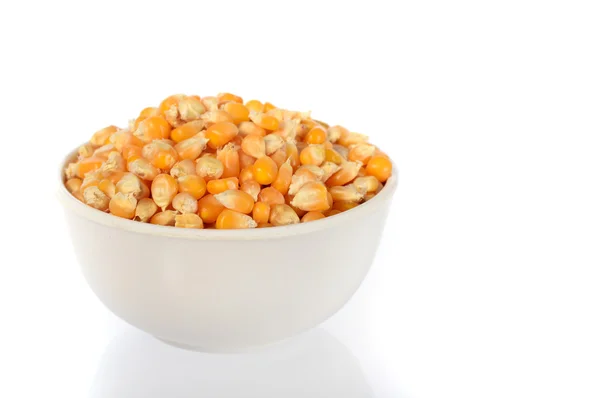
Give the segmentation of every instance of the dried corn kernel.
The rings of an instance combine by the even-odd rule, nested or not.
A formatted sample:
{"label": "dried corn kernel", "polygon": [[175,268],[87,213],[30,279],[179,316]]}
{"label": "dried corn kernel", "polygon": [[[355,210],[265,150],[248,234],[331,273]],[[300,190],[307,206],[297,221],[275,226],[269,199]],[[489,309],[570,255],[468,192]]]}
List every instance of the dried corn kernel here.
{"label": "dried corn kernel", "polygon": [[129,194],[133,195],[138,200],[145,196],[145,190],[148,189],[136,175],[131,173],[125,173],[121,179],[116,183],[115,188],[115,193]]}
{"label": "dried corn kernel", "polygon": [[272,225],[277,226],[295,224],[300,222],[299,216],[296,213],[289,205],[285,204],[276,204],[271,206],[271,209],[269,221]]}
{"label": "dried corn kernel", "polygon": [[187,175],[177,178],[179,192],[184,193],[188,193],[197,200],[201,198],[206,192],[207,188],[206,183],[202,177],[195,175]]}
{"label": "dried corn kernel", "polygon": [[259,183],[251,179],[252,180],[245,181],[241,183],[240,190],[241,190],[245,192],[251,196],[255,202],[258,201],[258,196],[261,190],[261,187]]}
{"label": "dried corn kernel", "polygon": [[72,193],[76,192],[80,190],[82,184],[82,180],[78,178],[70,178],[72,179],[68,179],[65,183],[65,186],[70,193]]}
{"label": "dried corn kernel", "polygon": [[204,127],[204,122],[201,120],[194,120],[172,130],[170,134],[170,138],[177,143],[185,140],[191,138],[201,132]]}
{"label": "dried corn kernel", "polygon": [[197,160],[196,165],[196,174],[201,177],[202,177],[207,181],[221,178],[223,174],[224,170],[224,166],[220,160],[216,159],[216,157],[207,156],[201,158]]}
{"label": "dried corn kernel", "polygon": [[345,186],[335,186],[330,188],[329,191],[331,195],[334,202],[339,201],[356,202],[360,202],[364,197],[366,191],[360,190],[354,185],[350,184]]}
{"label": "dried corn kernel", "polygon": [[166,211],[159,212],[153,215],[150,220],[150,223],[153,224],[165,226],[175,226],[175,219],[176,221],[177,212],[173,210],[164,210]]}
{"label": "dried corn kernel", "polygon": [[202,229],[204,227],[202,219],[197,214],[191,213],[187,213],[185,214],[175,215],[175,227],[186,228]]}
{"label": "dried corn kernel", "polygon": [[185,192],[182,192],[175,195],[172,200],[172,207],[180,213],[196,213],[198,210],[198,206],[197,199],[190,194]]}
{"label": "dried corn kernel", "polygon": [[246,108],[250,111],[253,111],[258,113],[262,112],[264,107],[262,103],[263,102],[261,102],[257,100],[250,100],[245,104]]}
{"label": "dried corn kernel", "polygon": [[286,155],[287,159],[290,159],[290,163],[293,169],[296,170],[300,165],[299,156],[299,152],[297,146],[293,144],[295,143],[290,142],[286,142],[285,147]]}
{"label": "dried corn kernel", "polygon": [[286,162],[287,158],[286,153],[284,149],[279,149],[271,155],[269,157],[274,161],[278,168],[279,168]]}
{"label": "dried corn kernel", "polygon": [[137,204],[134,217],[143,222],[149,221],[152,216],[158,211],[158,207],[151,198],[144,198],[139,200]]}
{"label": "dried corn kernel", "polygon": [[239,124],[239,134],[243,136],[252,135],[266,136],[266,130],[261,127],[257,126],[255,123],[248,121],[244,121]]}
{"label": "dried corn kernel", "polygon": [[202,115],[201,120],[203,120],[207,126],[216,124],[221,123],[229,123],[233,124],[233,118],[230,114],[223,110],[217,110],[211,110]]}
{"label": "dried corn kernel", "polygon": [[307,183],[313,181],[317,181],[318,179],[317,175],[310,170],[306,168],[299,168],[296,172],[292,177],[291,183],[289,187],[288,194],[291,195],[295,195],[302,186]]}
{"label": "dried corn kernel", "polygon": [[285,141],[280,136],[273,133],[269,134],[264,137],[265,149],[266,155],[270,155],[277,151],[285,146]]}
{"label": "dried corn kernel", "polygon": [[272,183],[271,186],[276,189],[283,194],[286,194],[288,191],[292,180],[293,170],[290,159],[289,159],[279,167],[279,170],[275,179]]}
{"label": "dried corn kernel", "polygon": [[343,127],[338,125],[334,126],[332,126],[327,129],[328,139],[329,142],[335,143],[344,135],[348,135],[349,131]]}
{"label": "dried corn kernel", "polygon": [[344,185],[352,181],[357,175],[361,167],[361,163],[347,161],[342,164],[339,171],[332,175],[325,183],[329,186],[335,186]]}
{"label": "dried corn kernel", "polygon": [[223,146],[233,139],[238,133],[238,129],[236,125],[230,122],[220,122],[212,125],[205,131],[205,135],[208,140],[208,144],[210,147],[215,149]]}
{"label": "dried corn kernel", "polygon": [[150,142],[156,139],[167,139],[169,138],[172,127],[164,118],[158,116],[154,116],[146,119],[141,122],[138,127],[133,134],[142,141],[146,143]]}
{"label": "dried corn kernel", "polygon": [[322,164],[320,168],[322,172],[322,175],[318,176],[320,181],[327,181],[330,177],[341,169],[341,166],[338,165],[332,162],[327,161]]}
{"label": "dried corn kernel", "polygon": [[391,174],[392,170],[392,164],[390,160],[386,156],[380,155],[376,155],[371,158],[368,163],[366,169],[367,174],[376,177],[380,182],[384,182],[388,180]]}
{"label": "dried corn kernel", "polygon": [[301,219],[301,223],[313,221],[325,218],[325,216],[323,213],[315,211],[310,211],[305,214]]}
{"label": "dried corn kernel", "polygon": [[137,201],[132,194],[125,194],[118,192],[110,199],[109,206],[110,213],[119,217],[130,219],[134,217],[137,205]]}
{"label": "dried corn kernel", "polygon": [[145,145],[142,149],[142,156],[150,162],[155,167],[159,169],[170,170],[171,168],[179,159],[178,153],[172,146],[165,142],[160,140],[155,140]]}
{"label": "dried corn kernel", "polygon": [[249,116],[250,120],[260,127],[266,130],[274,131],[278,129],[279,125],[279,120],[272,116],[261,113],[251,112]]}
{"label": "dried corn kernel", "polygon": [[115,126],[111,125],[100,130],[93,134],[90,140],[90,144],[95,147],[99,147],[110,143],[109,139],[111,135],[119,129]]}
{"label": "dried corn kernel", "polygon": [[99,210],[104,211],[108,210],[110,198],[96,186],[91,186],[84,189],[83,192],[84,203]]}
{"label": "dried corn kernel", "polygon": [[252,165],[245,167],[240,171],[239,178],[240,183],[243,183],[249,181],[254,181],[253,169]]}
{"label": "dried corn kernel", "polygon": [[309,144],[324,144],[326,141],[327,137],[327,133],[323,127],[319,126],[315,126],[308,132],[304,138],[304,141]]}
{"label": "dried corn kernel", "polygon": [[178,189],[178,185],[176,180],[171,176],[167,174],[160,174],[152,180],[151,191],[152,197],[156,204],[164,211],[171,202],[177,193]]}
{"label": "dried corn kernel", "polygon": [[264,156],[258,159],[257,159],[253,166],[253,174],[256,181],[262,185],[268,185],[272,183],[275,179],[278,171],[276,163],[268,156]]}
{"label": "dried corn kernel", "polygon": [[228,190],[214,196],[217,201],[227,208],[242,213],[247,214],[251,212],[253,208],[254,204],[254,200],[251,195],[243,191],[239,190]]}
{"label": "dried corn kernel", "polygon": [[215,199],[214,195],[208,194],[200,199],[198,202],[198,215],[202,218],[203,222],[208,224],[216,222],[219,215],[225,208],[220,202]]}
{"label": "dried corn kernel", "polygon": [[332,209],[335,210],[342,212],[349,210],[359,205],[360,204],[356,202],[346,201],[338,201],[333,203]]}
{"label": "dried corn kernel", "polygon": [[143,158],[138,158],[134,159],[130,157],[127,164],[127,169],[128,171],[145,180],[153,180],[160,174],[160,170],[152,165],[149,161]]}
{"label": "dried corn kernel", "polygon": [[254,158],[258,158],[262,157],[266,155],[266,148],[265,141],[263,137],[258,135],[248,135],[243,138],[241,145],[241,148],[244,153]]}
{"label": "dried corn kernel", "polygon": [[245,121],[249,121],[249,111],[247,107],[240,103],[234,102],[228,102],[223,105],[222,109],[231,115],[232,119],[233,119],[233,123],[238,124]]}
{"label": "dried corn kernel", "polygon": [[322,164],[325,160],[325,149],[323,145],[315,144],[311,144],[305,148],[300,152],[300,157],[299,157],[301,165],[314,165],[318,166]]}
{"label": "dried corn kernel", "polygon": [[290,204],[304,211],[324,211],[330,208],[327,195],[327,187],[321,182],[316,181],[312,182],[309,182],[303,185],[294,197]]}
{"label": "dried corn kernel", "polygon": [[348,155],[348,160],[353,161],[359,162],[364,165],[371,159],[375,152],[375,148],[373,145],[365,144],[358,144],[351,146]]}
{"label": "dried corn kernel", "polygon": [[186,159],[195,160],[199,157],[202,152],[206,147],[208,141],[201,133],[191,138],[186,139],[176,144],[174,149],[175,149],[180,159]]}
{"label": "dried corn kernel", "polygon": [[229,209],[224,209],[219,215],[216,221],[216,229],[237,229],[256,228],[257,224],[251,217],[245,214],[234,211]]}
{"label": "dried corn kernel", "polygon": [[213,194],[218,194],[223,192],[227,190],[233,190],[238,189],[239,185],[239,180],[235,177],[231,177],[225,178],[215,180],[211,180],[207,182],[207,189],[209,193]]}
{"label": "dried corn kernel", "polygon": [[270,214],[270,205],[266,203],[262,202],[257,202],[259,203],[255,203],[252,212],[252,218],[259,224],[268,223]]}
{"label": "dried corn kernel", "polygon": [[359,190],[364,192],[369,193],[375,192],[378,188],[380,184],[379,180],[373,176],[366,176],[362,177],[358,177],[353,181],[353,185]]}
{"label": "dried corn kernel", "polygon": [[196,165],[193,160],[188,159],[184,159],[176,163],[170,170],[170,175],[176,178],[182,177],[188,175],[196,175]]}
{"label": "dried corn kernel", "polygon": [[285,204],[285,197],[278,191],[272,187],[266,187],[261,190],[258,196],[258,201],[272,205],[277,204]]}
{"label": "dried corn kernel", "polygon": [[240,167],[239,152],[233,144],[229,143],[219,150],[217,150],[217,158],[223,165],[223,171],[222,178],[234,177],[238,177],[240,173]]}

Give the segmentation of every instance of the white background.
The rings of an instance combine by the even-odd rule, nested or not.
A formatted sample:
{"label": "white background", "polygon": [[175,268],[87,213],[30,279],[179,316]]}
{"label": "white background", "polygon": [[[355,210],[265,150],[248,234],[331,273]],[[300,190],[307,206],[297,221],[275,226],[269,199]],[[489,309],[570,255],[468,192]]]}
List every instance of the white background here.
{"label": "white background", "polygon": [[[415,397],[599,397],[600,391],[600,13],[596,1],[476,1],[260,2],[191,1],[131,2],[50,1],[3,1],[0,6],[1,211],[0,337],[0,396],[123,397]],[[78,270],[55,196],[57,164],[63,155],[106,124],[124,124],[142,109],[177,91],[210,96],[222,90],[273,102],[282,107],[313,110],[314,116],[370,135],[399,164],[400,186],[373,270],[351,302],[324,326],[281,347],[241,357],[206,356],[172,349],[125,325],[107,312],[87,287]]]}

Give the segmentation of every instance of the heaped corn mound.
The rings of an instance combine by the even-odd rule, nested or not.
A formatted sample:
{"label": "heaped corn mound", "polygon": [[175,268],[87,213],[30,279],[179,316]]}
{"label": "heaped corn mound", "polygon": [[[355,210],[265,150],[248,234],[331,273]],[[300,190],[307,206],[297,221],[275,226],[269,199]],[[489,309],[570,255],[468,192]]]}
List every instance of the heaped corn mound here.
{"label": "heaped corn mound", "polygon": [[187,228],[237,229],[286,225],[319,220],[353,208],[375,196],[391,175],[392,163],[386,155],[368,141],[368,137],[339,126],[331,126],[311,118],[310,113],[286,110],[255,100],[244,102],[241,98],[228,92],[216,96],[172,95],[155,107],[145,108],[124,130],[112,125],[95,132],[89,142],[79,148],[78,158],[65,167],[65,187],[74,197],[93,208],[123,218],[160,225]]}

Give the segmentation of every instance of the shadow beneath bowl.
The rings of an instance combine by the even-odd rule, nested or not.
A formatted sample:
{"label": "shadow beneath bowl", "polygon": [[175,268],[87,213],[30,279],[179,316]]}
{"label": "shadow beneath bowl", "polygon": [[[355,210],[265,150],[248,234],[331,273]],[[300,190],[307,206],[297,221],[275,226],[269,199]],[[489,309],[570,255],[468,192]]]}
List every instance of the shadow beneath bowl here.
{"label": "shadow beneath bowl", "polygon": [[323,329],[315,329],[289,340],[251,352],[240,354],[209,354],[189,351],[169,346],[143,333],[131,329],[113,339],[104,353],[91,390],[90,397],[151,398],[209,397],[214,398],[314,398],[327,397],[360,398],[373,397],[373,393],[366,380],[358,361],[343,344]]}

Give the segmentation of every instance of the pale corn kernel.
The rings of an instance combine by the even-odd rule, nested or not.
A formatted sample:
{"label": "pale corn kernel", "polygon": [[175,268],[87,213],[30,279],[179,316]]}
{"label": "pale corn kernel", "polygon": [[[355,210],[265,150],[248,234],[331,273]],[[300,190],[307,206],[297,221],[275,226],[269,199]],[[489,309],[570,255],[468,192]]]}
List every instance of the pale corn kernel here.
{"label": "pale corn kernel", "polygon": [[320,167],[323,172],[323,173],[319,178],[319,180],[326,182],[330,177],[341,169],[341,166],[338,165],[332,162],[325,161]]}
{"label": "pale corn kernel", "polygon": [[366,191],[357,189],[356,185],[350,184],[345,186],[335,186],[330,188],[329,191],[331,195],[334,202],[339,201],[356,202],[360,202],[364,197]]}
{"label": "pale corn kernel", "polygon": [[240,148],[238,151],[240,166],[241,169],[247,168],[252,166],[256,160],[257,159],[253,157],[248,155]]}
{"label": "pale corn kernel", "polygon": [[274,161],[278,168],[279,168],[286,162],[287,158],[286,153],[284,149],[279,149],[271,155],[269,157]]}
{"label": "pale corn kernel", "polygon": [[177,162],[179,157],[176,151],[172,146],[165,142],[160,140],[156,140],[147,144],[142,147],[142,156],[150,162],[155,167],[159,169],[168,170]]}
{"label": "pale corn kernel", "polygon": [[123,157],[126,161],[128,163],[133,157],[138,158],[142,157],[142,149],[141,147],[130,144],[126,144],[122,149],[122,153]]}
{"label": "pale corn kernel", "polygon": [[82,180],[79,178],[74,177],[76,178],[72,178],[68,179],[65,183],[65,186],[70,193],[72,194],[75,192],[79,191],[82,185]]}
{"label": "pale corn kernel", "polygon": [[132,219],[135,215],[137,205],[137,201],[132,194],[125,194],[118,192],[110,199],[109,206],[110,213],[116,216],[128,219]]}
{"label": "pale corn kernel", "polygon": [[272,187],[266,187],[261,190],[258,196],[258,201],[271,205],[280,204],[285,204],[285,197],[278,191]]}
{"label": "pale corn kernel", "polygon": [[218,216],[215,225],[217,229],[239,229],[256,228],[257,224],[251,217],[245,214],[234,211],[229,209],[224,209]]}
{"label": "pale corn kernel", "polygon": [[126,163],[121,154],[121,153],[115,151],[110,153],[109,153],[108,157],[103,163],[99,169],[99,171],[103,172],[120,171],[125,171],[126,167]]}
{"label": "pale corn kernel", "polygon": [[171,176],[167,174],[158,174],[152,181],[151,187],[151,191],[152,197],[156,204],[164,211],[169,205],[177,193],[178,189],[178,185],[176,180]]}
{"label": "pale corn kernel", "polygon": [[370,192],[366,194],[365,195],[364,200],[365,202],[370,200],[371,199],[376,196],[376,193],[374,192]]}
{"label": "pale corn kernel", "polygon": [[276,204],[271,206],[271,209],[269,221],[272,225],[277,226],[296,224],[300,222],[299,216],[296,213],[289,205],[285,204]]}
{"label": "pale corn kernel", "polygon": [[291,181],[288,191],[288,195],[295,195],[303,185],[309,182],[318,180],[318,178],[313,172],[308,169],[299,168],[294,174]]}
{"label": "pale corn kernel", "polygon": [[102,146],[94,150],[92,156],[96,158],[101,158],[105,160],[108,159],[109,154],[117,150],[114,144],[110,143],[107,144]]}
{"label": "pale corn kernel", "polygon": [[179,101],[180,100],[186,97],[186,95],[182,94],[175,94],[169,96],[159,103],[158,112],[161,115],[163,115],[168,111],[174,107],[176,107]]}
{"label": "pale corn kernel", "polygon": [[343,159],[344,160],[348,160],[349,150],[347,147],[340,145],[334,144],[332,149],[336,151]]}
{"label": "pale corn kernel", "polygon": [[144,188],[148,189],[147,188],[140,179],[140,178],[135,175],[131,173],[125,173],[121,179],[116,183],[115,188],[115,193],[131,194],[137,199],[141,199],[144,195]]}
{"label": "pale corn kernel", "polygon": [[175,215],[175,227],[183,228],[202,229],[204,227],[202,219],[197,214],[191,213],[187,213],[185,214]]}
{"label": "pale corn kernel", "polygon": [[297,146],[292,142],[286,142],[285,146],[286,156],[290,161],[291,166],[295,171],[300,165],[299,156],[299,152]]}
{"label": "pale corn kernel", "polygon": [[215,199],[225,207],[227,208],[241,213],[248,214],[252,211],[254,204],[254,200],[251,195],[243,191],[239,190],[228,190],[215,195]]}
{"label": "pale corn kernel", "polygon": [[289,195],[286,195],[285,198],[285,204],[289,205],[296,213],[300,219],[308,212],[306,211],[301,209],[291,204],[293,197]]}
{"label": "pale corn kernel", "polygon": [[145,143],[151,142],[152,140],[159,139],[168,139],[170,135],[172,128],[171,124],[167,120],[160,116],[152,116],[140,122],[137,129],[133,132],[134,136],[138,138]]}
{"label": "pale corn kernel", "polygon": [[275,108],[268,111],[265,111],[265,114],[273,117],[279,121],[283,121],[284,110],[279,108]]}
{"label": "pale corn kernel", "polygon": [[197,160],[196,165],[196,175],[203,177],[207,181],[221,178],[224,171],[224,167],[221,161],[215,157],[209,156],[205,156]]}
{"label": "pale corn kernel", "polygon": [[325,149],[323,145],[315,144],[310,144],[309,146],[303,149],[300,153],[300,163],[304,165],[314,165],[318,166],[322,164],[325,160]]}
{"label": "pale corn kernel", "polygon": [[353,185],[359,190],[368,193],[376,192],[380,184],[379,180],[373,176],[366,176],[362,177],[358,177],[353,181]]}
{"label": "pale corn kernel", "polygon": [[98,188],[103,192],[110,198],[112,199],[114,196],[116,192],[116,188],[114,183],[109,179],[102,179],[98,184]]}
{"label": "pale corn kernel", "polygon": [[344,135],[348,134],[350,132],[345,128],[341,126],[337,125],[336,126],[332,126],[327,129],[328,141],[335,143]]}
{"label": "pale corn kernel", "polygon": [[361,162],[364,166],[375,153],[375,146],[368,144],[358,144],[352,145],[349,149],[348,160],[353,161]]}
{"label": "pale corn kernel", "polygon": [[266,154],[269,155],[273,154],[276,151],[284,147],[285,145],[285,141],[280,136],[273,133],[272,133],[270,134],[269,134],[264,137],[265,149]]}
{"label": "pale corn kernel", "polygon": [[198,202],[198,215],[202,218],[203,222],[208,224],[216,222],[218,216],[225,208],[222,204],[215,199],[214,195],[208,194],[201,198]]}
{"label": "pale corn kernel", "polygon": [[149,223],[164,226],[175,226],[175,222],[177,214],[177,212],[173,210],[167,210],[156,213],[152,216]]}
{"label": "pale corn kernel", "polygon": [[253,169],[252,165],[245,167],[240,171],[239,178],[240,183],[243,183],[249,181],[254,181]]}
{"label": "pale corn kernel", "polygon": [[281,137],[284,141],[289,142],[294,141],[296,138],[299,124],[299,121],[295,120],[286,120],[282,122],[281,121],[279,129],[273,133]]}
{"label": "pale corn kernel", "polygon": [[258,201],[258,196],[261,190],[261,185],[257,182],[251,179],[241,183],[240,190],[244,191],[245,192],[251,196],[255,202]]}
{"label": "pale corn kernel", "polygon": [[390,160],[386,156],[382,155],[376,155],[371,158],[366,166],[366,170],[367,174],[376,177],[380,182],[384,182],[388,180],[391,175],[392,171],[392,164]]}
{"label": "pale corn kernel", "polygon": [[215,109],[216,110],[211,110],[205,113],[201,116],[201,120],[203,120],[206,125],[213,125],[218,123],[222,123],[226,122],[231,123],[233,122],[233,118],[230,114],[223,110]]}
{"label": "pale corn kernel", "polygon": [[337,201],[333,203],[332,209],[341,211],[342,212],[349,210],[359,205],[359,203],[358,202],[346,201]]}
{"label": "pale corn kernel", "polygon": [[65,169],[65,177],[68,179],[76,178],[79,174],[79,164],[74,162],[70,163],[69,163]]}
{"label": "pale corn kernel", "polygon": [[303,223],[307,222],[314,221],[325,218],[325,216],[323,213],[315,211],[309,211],[311,212],[307,212],[301,219],[302,224]]}
{"label": "pale corn kernel", "polygon": [[359,171],[361,167],[361,163],[348,161],[342,164],[340,170],[331,176],[325,183],[329,186],[335,186],[344,185],[352,181],[357,176]]}
{"label": "pale corn kernel", "polygon": [[314,165],[303,165],[299,167],[297,171],[306,170],[310,171],[310,172],[316,176],[318,180],[322,180],[324,176],[325,172],[321,167]]}
{"label": "pale corn kernel", "polygon": [[359,170],[358,175],[357,173],[357,178],[359,177],[363,177],[367,176],[367,174],[365,166],[363,165]]}
{"label": "pale corn kernel", "polygon": [[89,143],[85,143],[87,144],[81,145],[78,149],[78,158],[81,159],[91,157],[94,151],[94,150],[93,146]]}
{"label": "pale corn kernel", "polygon": [[172,200],[172,207],[176,210],[181,213],[196,213],[198,210],[198,206],[197,199],[190,194],[185,192],[183,192],[175,195]]}
{"label": "pale corn kernel", "polygon": [[241,148],[244,153],[254,158],[258,158],[262,157],[266,155],[266,146],[265,141],[263,137],[258,135],[248,135],[243,138],[241,145]]}
{"label": "pale corn kernel", "polygon": [[206,192],[207,188],[206,183],[202,177],[195,175],[186,175],[180,177],[177,179],[178,185],[178,191],[182,193],[188,193],[197,200],[201,198]]}
{"label": "pale corn kernel", "polygon": [[272,183],[275,179],[278,171],[276,163],[268,156],[264,156],[258,159],[257,159],[253,166],[253,175],[255,180],[262,185],[268,185]]}
{"label": "pale corn kernel", "polygon": [[272,183],[271,186],[276,189],[283,194],[286,194],[288,191],[292,180],[293,170],[291,163],[291,159],[287,158],[289,159],[279,167],[279,170],[275,179]]}
{"label": "pale corn kernel", "polygon": [[109,143],[109,137],[119,129],[115,126],[111,125],[95,132],[91,138],[90,142],[93,146],[98,147],[102,146]]}
{"label": "pale corn kernel", "polygon": [[201,154],[206,147],[209,140],[201,133],[193,137],[183,140],[176,144],[174,148],[178,155],[180,159],[196,160]]}
{"label": "pale corn kernel", "polygon": [[203,103],[199,99],[192,97],[188,96],[180,100],[177,107],[180,119],[186,122],[199,119],[202,114],[206,112],[206,108]]}
{"label": "pale corn kernel", "polygon": [[266,203],[262,202],[257,202],[259,203],[255,203],[252,212],[252,218],[259,224],[269,223],[270,209],[270,205]]}
{"label": "pale corn kernel", "polygon": [[134,217],[142,222],[148,222],[153,215],[157,212],[158,208],[154,201],[150,198],[144,198],[139,200],[136,208]]}
{"label": "pale corn kernel", "polygon": [[344,146],[349,147],[352,145],[355,145],[365,143],[368,141],[368,136],[354,132],[350,132],[346,134],[342,134],[342,136],[336,142]]}
{"label": "pale corn kernel", "polygon": [[238,189],[239,185],[239,180],[235,177],[230,177],[228,178],[219,179],[215,180],[211,180],[207,182],[207,188],[208,192],[214,195],[221,193],[227,190],[231,190]]}
{"label": "pale corn kernel", "polygon": [[170,175],[176,178],[182,177],[188,175],[196,175],[196,165],[193,160],[189,159],[185,159],[176,163],[170,170]]}
{"label": "pale corn kernel", "polygon": [[143,158],[139,158],[128,162],[127,167],[128,171],[145,180],[152,180],[156,178],[159,174],[160,170],[152,165],[149,161]]}
{"label": "pale corn kernel", "polygon": [[325,152],[325,159],[326,161],[334,163],[338,165],[342,164],[345,159],[334,149],[326,149]]}
{"label": "pale corn kernel", "polygon": [[222,178],[234,177],[238,177],[240,173],[240,166],[239,153],[237,148],[231,142],[218,151],[217,149],[217,159],[220,160],[223,165],[223,171]]}
{"label": "pale corn kernel", "polygon": [[84,203],[99,210],[104,211],[108,210],[110,198],[96,186],[91,186],[84,189],[83,192]]}
{"label": "pale corn kernel", "polygon": [[327,187],[321,181],[315,181],[313,182],[309,182],[303,185],[294,197],[291,202],[292,205],[304,211],[324,211],[329,209],[330,207],[327,195]]}
{"label": "pale corn kernel", "polygon": [[279,125],[279,120],[273,116],[264,113],[250,112],[249,118],[253,122],[260,127],[266,130],[274,131],[278,129]]}
{"label": "pale corn kernel", "polygon": [[248,121],[244,121],[239,124],[239,134],[243,136],[252,135],[258,135],[263,137],[266,136],[266,130],[261,127],[257,126],[255,123]]}
{"label": "pale corn kernel", "polygon": [[201,99],[201,100],[203,104],[208,111],[214,111],[218,110],[219,101],[217,97],[211,96],[207,96]]}
{"label": "pale corn kernel", "polygon": [[123,148],[127,145],[132,145],[140,147],[143,146],[143,142],[139,138],[135,137],[131,131],[127,130],[119,130],[113,134],[110,138],[110,143],[114,145],[115,149],[118,151],[123,151]]}

